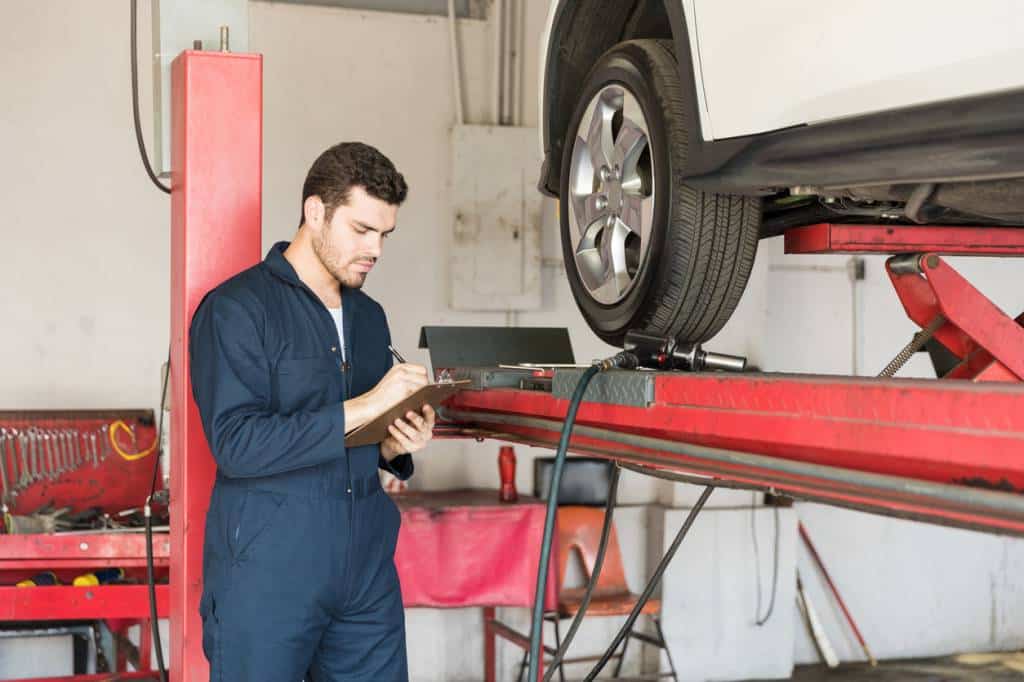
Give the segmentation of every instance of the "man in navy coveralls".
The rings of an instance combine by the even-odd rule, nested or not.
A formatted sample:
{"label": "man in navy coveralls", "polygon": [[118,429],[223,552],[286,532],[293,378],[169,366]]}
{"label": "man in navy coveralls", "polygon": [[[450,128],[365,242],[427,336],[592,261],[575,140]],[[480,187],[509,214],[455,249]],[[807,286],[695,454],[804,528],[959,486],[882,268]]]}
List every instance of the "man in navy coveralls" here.
{"label": "man in navy coveralls", "polygon": [[190,342],[192,389],[218,470],[205,526],[204,589],[200,607],[204,651],[211,665],[211,680],[230,682],[298,682],[308,676],[314,681],[399,681],[408,680],[403,605],[393,558],[401,515],[379,485],[378,467],[406,480],[413,473],[412,453],[422,449],[431,437],[435,413],[428,407],[392,424],[389,437],[380,444],[346,449],[343,434],[373,419],[429,381],[424,366],[393,364],[387,320],[380,305],[360,290],[396,223],[397,212],[408,191],[403,177],[380,151],[361,143],[342,143],[327,150],[314,163],[304,182],[301,223],[294,241],[275,244],[261,263],[224,282],[207,295],[192,320]]}

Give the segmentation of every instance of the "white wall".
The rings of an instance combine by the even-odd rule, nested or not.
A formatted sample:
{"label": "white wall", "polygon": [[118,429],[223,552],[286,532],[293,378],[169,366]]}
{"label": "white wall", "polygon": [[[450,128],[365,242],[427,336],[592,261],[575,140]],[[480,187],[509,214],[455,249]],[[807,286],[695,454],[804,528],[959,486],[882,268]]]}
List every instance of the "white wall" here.
{"label": "white wall", "polygon": [[[0,335],[0,409],[158,405],[158,367],[166,354],[168,328],[168,201],[147,182],[138,159],[131,128],[125,3],[82,0],[7,0],[0,5],[0,199],[7,248],[0,252],[0,308],[7,333]],[[395,342],[411,358],[425,361],[427,355],[415,348],[421,324],[506,324],[506,315],[453,313],[446,307],[449,148],[448,133],[453,116],[446,24],[438,18],[259,3],[251,4],[251,47],[265,54],[264,247],[294,234],[303,175],[315,156],[333,142],[359,138],[381,147],[407,176],[412,191],[399,216],[400,226],[366,288],[389,312]],[[962,645],[999,648],[1024,644],[1019,617],[1024,584],[1019,541],[929,527],[814,506],[798,505],[878,654],[944,653]],[[779,240],[763,243],[752,282],[736,316],[711,347],[748,356],[768,370],[850,372],[852,329],[846,275],[777,269],[809,259],[781,259]],[[411,611],[408,616],[411,666],[415,680],[471,680],[480,676],[479,612],[471,611]],[[859,363],[865,373],[881,368],[913,331],[873,260],[860,293]],[[495,486],[497,445],[445,441],[418,458],[417,488]],[[487,22],[462,21],[460,27],[467,122],[489,122],[492,33]],[[544,308],[518,316],[518,324],[568,326],[577,358],[587,360],[610,352],[582,324],[559,267],[544,270]],[[660,511],[630,506],[618,515],[629,585],[639,591],[664,536]],[[688,507],[697,492],[624,473],[620,498],[626,503]],[[968,265],[997,301],[1016,312],[1023,306],[1013,261]],[[536,53],[532,38],[525,53],[523,123],[535,125]],[[611,620],[587,625],[578,641],[581,652],[598,650],[618,626]],[[733,554],[750,544],[749,530],[730,530],[724,518],[706,521],[720,529],[719,543]],[[751,565],[724,561],[713,569],[720,580],[753,585]],[[533,449],[519,448],[518,487],[524,493],[531,489]],[[710,505],[723,511],[749,503],[749,494],[718,491]],[[538,37],[547,2],[530,0],[526,19],[529,35]],[[939,551],[947,561],[922,580],[921,567],[908,559]],[[544,255],[560,259],[549,205]],[[502,671],[512,674],[519,652],[501,646]],[[148,69],[142,68],[143,121],[149,127]],[[796,654],[800,661],[813,658],[798,625]],[[678,560],[696,569],[704,559],[683,547]],[[709,607],[685,611],[694,624],[716,613]],[[505,609],[501,616],[525,626],[525,611]],[[839,621],[828,622],[830,634],[843,641]],[[933,628],[911,630],[910,614]],[[148,27],[148,3],[141,3],[140,26]],[[149,30],[142,30],[139,53],[148,51]],[[841,655],[854,660],[857,651],[847,641]],[[437,647],[436,632],[444,632],[445,647]],[[820,261],[841,266],[842,256]],[[635,649],[627,670],[638,666]],[[908,371],[923,371],[919,358]],[[762,542],[762,566],[769,551]]]}
{"label": "white wall", "polygon": [[[0,250],[0,328],[0,409],[45,408],[158,407],[159,369],[167,354],[169,313],[169,200],[150,186],[139,160],[132,129],[126,3],[114,2],[16,0],[0,4],[0,230],[6,246]],[[148,78],[143,79],[142,101],[147,110],[150,102]],[[149,30],[140,31],[141,52],[146,55]],[[148,27],[148,13],[140,12],[140,25]]]}

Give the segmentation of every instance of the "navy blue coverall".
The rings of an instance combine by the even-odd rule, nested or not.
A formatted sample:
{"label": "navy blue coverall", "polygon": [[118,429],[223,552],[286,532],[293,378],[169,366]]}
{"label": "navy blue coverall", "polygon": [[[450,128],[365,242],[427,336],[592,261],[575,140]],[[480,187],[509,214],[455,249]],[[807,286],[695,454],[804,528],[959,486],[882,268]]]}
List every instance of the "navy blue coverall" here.
{"label": "navy blue coverall", "polygon": [[414,472],[411,454],[385,461],[378,445],[346,449],[343,401],[372,389],[392,366],[389,331],[382,307],[358,289],[342,290],[344,340],[340,340],[330,313],[283,256],[287,242],[272,247],[263,262],[226,281],[208,294],[193,317],[190,334],[191,380],[205,433],[218,468],[205,528],[204,588],[200,606],[204,651],[211,665],[211,680],[230,682],[299,682],[309,672],[313,680],[406,681],[405,619],[393,556],[400,522],[399,510],[379,485],[378,466],[405,480]]}

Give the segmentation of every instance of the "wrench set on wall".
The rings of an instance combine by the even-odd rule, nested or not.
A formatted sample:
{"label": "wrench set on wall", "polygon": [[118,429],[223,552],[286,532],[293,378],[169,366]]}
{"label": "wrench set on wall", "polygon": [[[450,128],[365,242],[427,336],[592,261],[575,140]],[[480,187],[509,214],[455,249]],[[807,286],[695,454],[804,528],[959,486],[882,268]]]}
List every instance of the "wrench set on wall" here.
{"label": "wrench set on wall", "polygon": [[11,503],[18,495],[37,483],[48,481],[53,482],[84,468],[98,469],[105,460],[115,454],[129,460],[140,457],[140,453],[125,453],[117,439],[134,449],[140,424],[137,418],[122,419],[119,415],[102,413],[81,413],[86,418],[70,413],[0,413],[0,501],[6,504]]}

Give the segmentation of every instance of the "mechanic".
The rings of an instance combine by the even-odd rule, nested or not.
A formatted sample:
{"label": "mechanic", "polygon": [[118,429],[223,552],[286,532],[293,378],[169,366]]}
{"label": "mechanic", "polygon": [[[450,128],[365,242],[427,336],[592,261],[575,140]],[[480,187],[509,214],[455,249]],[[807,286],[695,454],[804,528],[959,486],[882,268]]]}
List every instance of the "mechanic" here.
{"label": "mechanic", "polygon": [[201,303],[191,323],[190,349],[192,390],[218,471],[206,520],[202,595],[203,645],[213,680],[286,682],[303,680],[407,680],[404,612],[393,558],[401,514],[379,485],[378,466],[405,481],[413,473],[412,453],[421,450],[431,438],[435,417],[429,406],[389,426],[390,436],[380,444],[346,449],[343,435],[374,418],[428,382],[425,367],[392,363],[389,331],[383,307],[360,290],[396,225],[397,211],[408,193],[404,178],[378,149],[359,143],[342,143],[328,149],[313,163],[303,186],[301,223],[294,241],[274,244],[263,262],[218,285]]}

